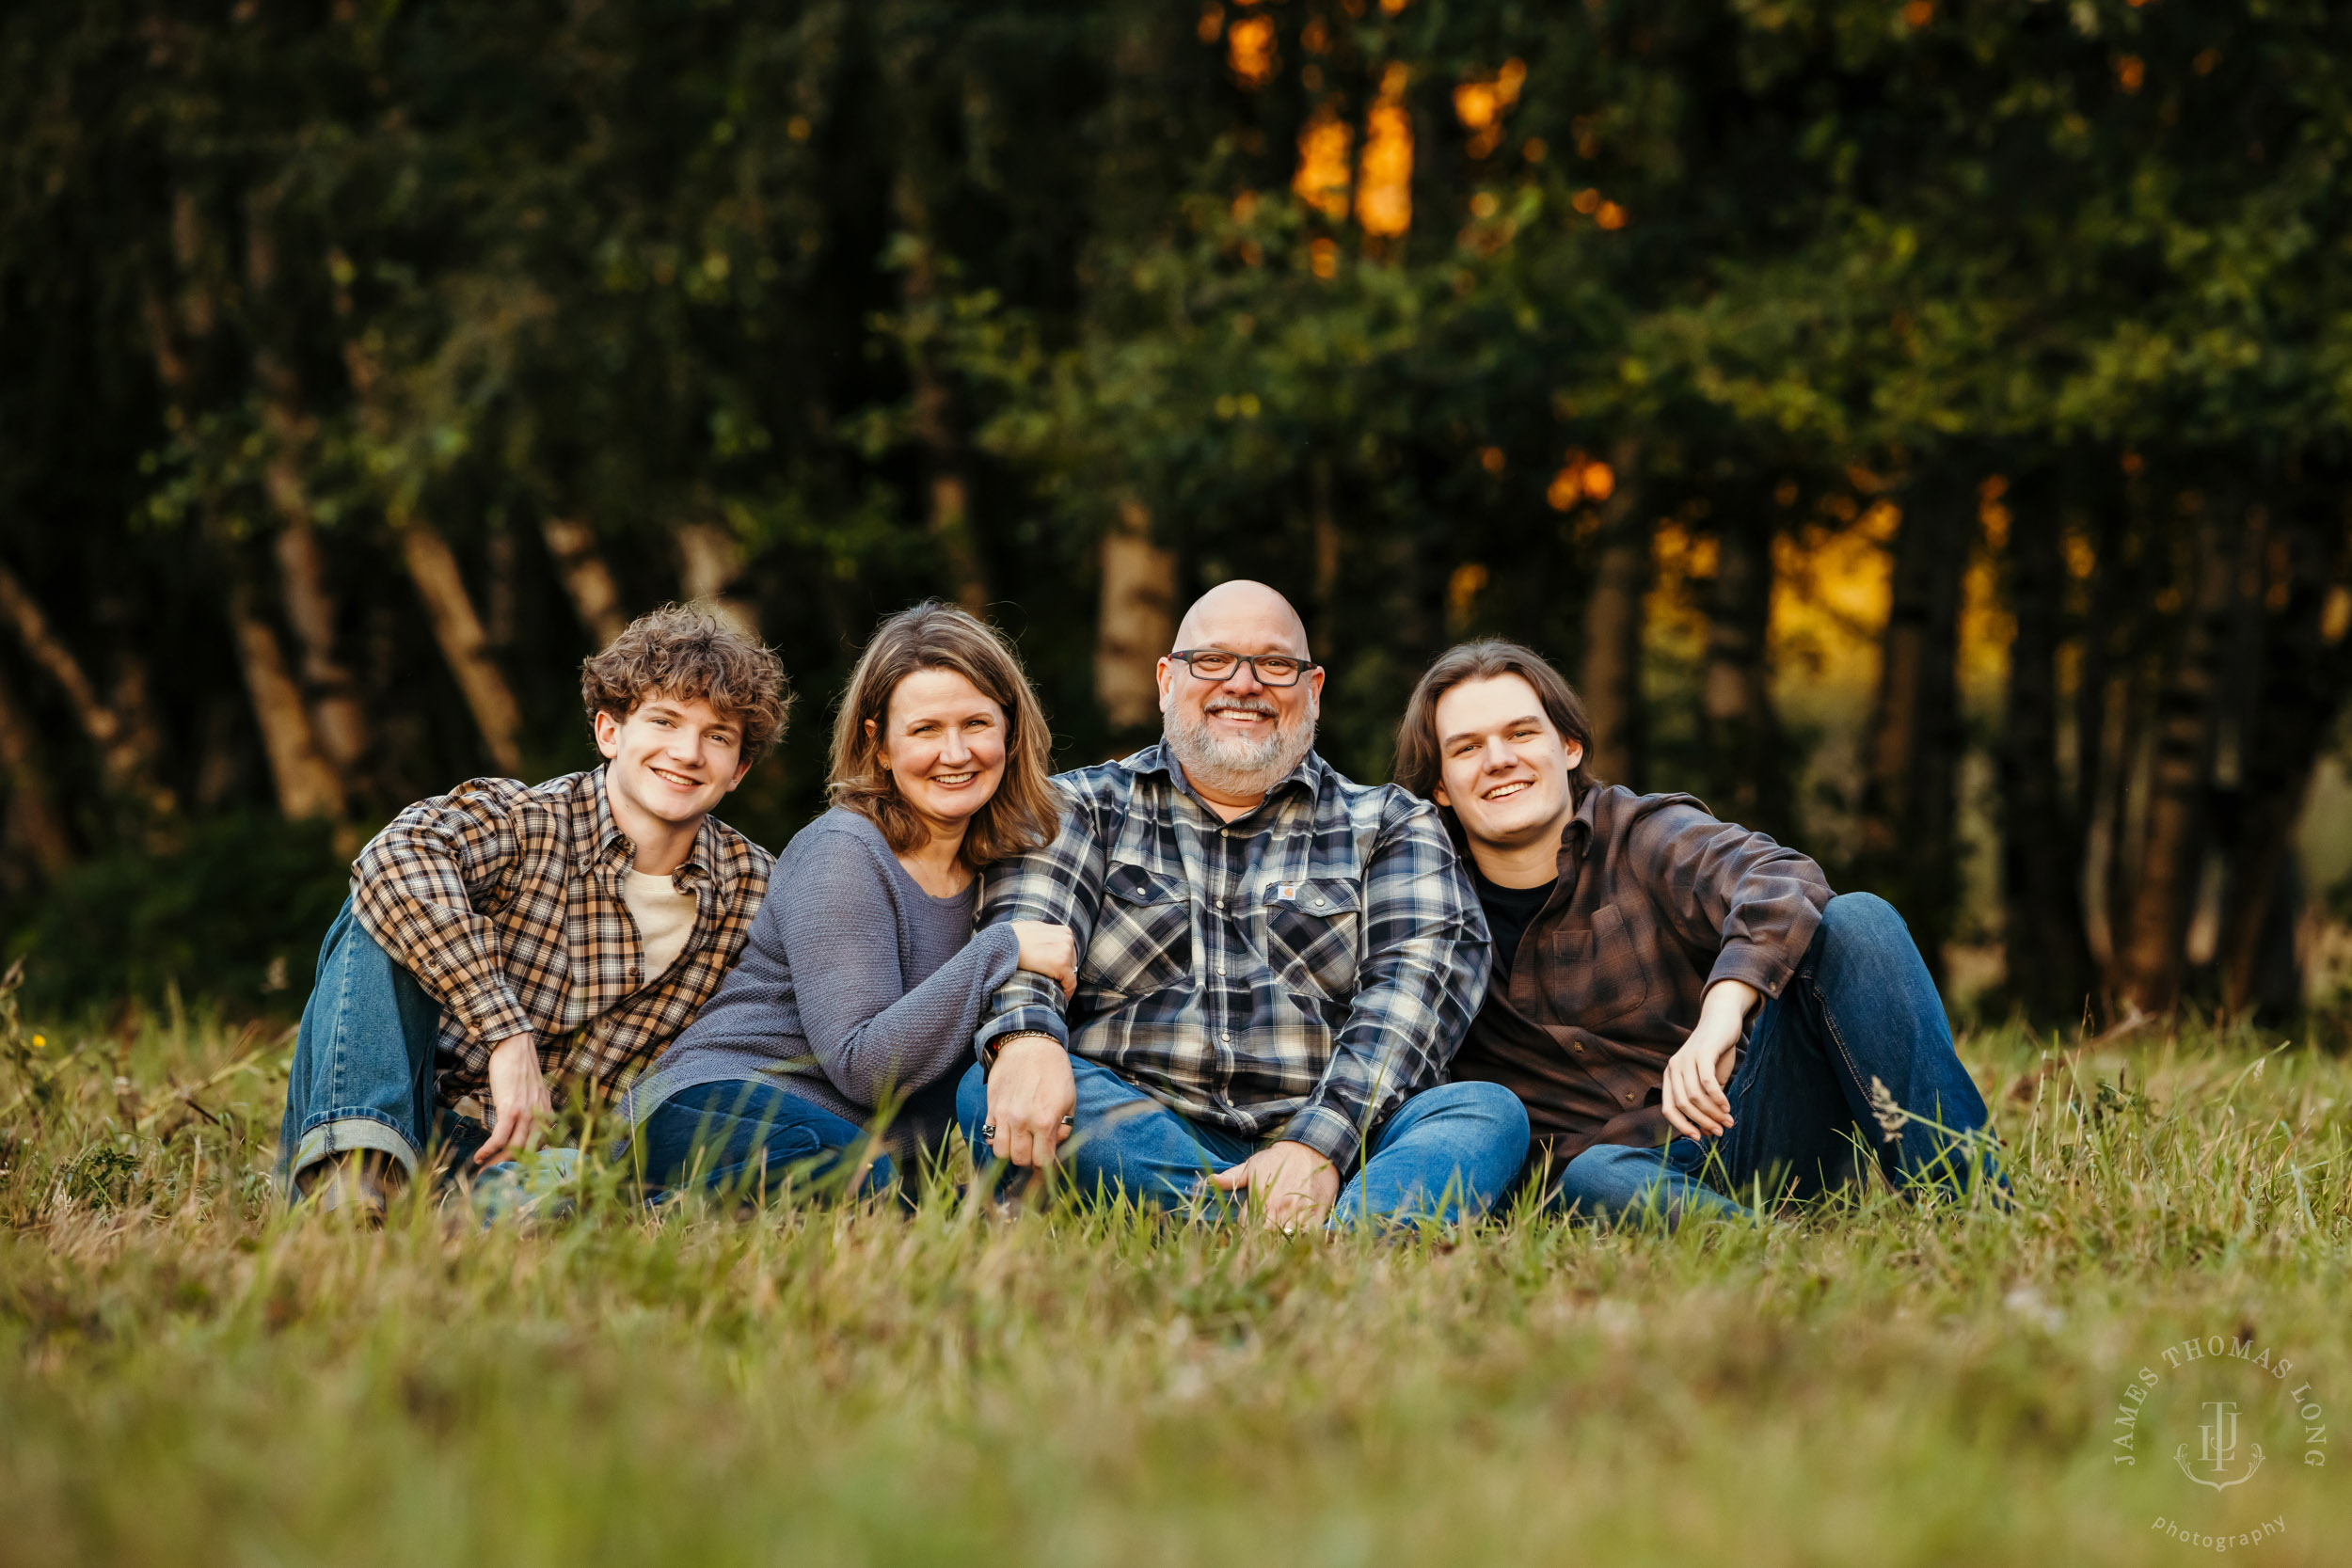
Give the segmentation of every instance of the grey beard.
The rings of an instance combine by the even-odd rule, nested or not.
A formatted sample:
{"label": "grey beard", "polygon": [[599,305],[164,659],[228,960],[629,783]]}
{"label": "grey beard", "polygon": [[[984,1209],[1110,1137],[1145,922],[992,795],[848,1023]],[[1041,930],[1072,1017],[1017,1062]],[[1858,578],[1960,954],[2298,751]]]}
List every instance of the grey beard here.
{"label": "grey beard", "polygon": [[1241,797],[1262,795],[1297,768],[1315,741],[1315,720],[1311,714],[1296,725],[1283,726],[1256,740],[1229,739],[1214,733],[1205,715],[1195,721],[1170,710],[1164,715],[1164,737],[1190,782],[1220,793]]}

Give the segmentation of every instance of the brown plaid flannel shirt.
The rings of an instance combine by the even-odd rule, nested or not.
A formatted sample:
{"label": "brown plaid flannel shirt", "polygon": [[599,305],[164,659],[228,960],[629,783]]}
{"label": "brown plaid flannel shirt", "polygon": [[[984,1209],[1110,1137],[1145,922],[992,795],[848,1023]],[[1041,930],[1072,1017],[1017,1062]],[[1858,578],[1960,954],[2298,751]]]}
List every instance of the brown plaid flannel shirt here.
{"label": "brown plaid flannel shirt", "polygon": [[1814,861],[1759,832],[1716,819],[1688,795],[1639,795],[1622,786],[1588,788],[1562,838],[1558,882],[1521,939],[1506,983],[1492,986],[1452,1068],[1454,1078],[1494,1081],[1513,1089],[1527,1106],[1537,1150],[1562,1163],[1596,1144],[1656,1147],[1673,1134],[1661,1108],[1663,1067],[1691,1033],[1707,987],[1718,979],[1741,979],[1769,998],[1780,995],[1813,940],[1832,890]]}
{"label": "brown plaid flannel shirt", "polygon": [[683,952],[663,974],[644,975],[643,941],[621,895],[636,849],[612,817],[601,768],[529,786],[509,779],[476,779],[404,810],[355,861],[354,900],[359,923],[442,1008],[437,1082],[441,1100],[453,1104],[485,1085],[489,1054],[497,1043],[526,1031],[537,1037],[542,1066],[557,1085],[581,1082],[602,1091],[627,1083],[686,1026],[739,958],[767,887],[772,857],[714,817],[707,819],[674,885],[697,896],[697,922]]}

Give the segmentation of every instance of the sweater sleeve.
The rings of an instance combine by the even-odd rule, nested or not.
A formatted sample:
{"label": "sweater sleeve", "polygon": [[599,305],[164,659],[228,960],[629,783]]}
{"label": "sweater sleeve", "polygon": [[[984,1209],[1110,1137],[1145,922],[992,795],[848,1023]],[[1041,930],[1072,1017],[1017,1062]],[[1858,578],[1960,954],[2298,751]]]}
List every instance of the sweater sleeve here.
{"label": "sweater sleeve", "polygon": [[936,972],[909,990],[903,971],[895,878],[884,848],[846,829],[823,833],[800,858],[780,912],[781,937],[793,976],[803,1036],[826,1075],[843,1095],[869,1108],[888,1092],[932,1083],[968,1059],[980,1008],[1017,970],[1019,936],[1006,926],[982,931]]}

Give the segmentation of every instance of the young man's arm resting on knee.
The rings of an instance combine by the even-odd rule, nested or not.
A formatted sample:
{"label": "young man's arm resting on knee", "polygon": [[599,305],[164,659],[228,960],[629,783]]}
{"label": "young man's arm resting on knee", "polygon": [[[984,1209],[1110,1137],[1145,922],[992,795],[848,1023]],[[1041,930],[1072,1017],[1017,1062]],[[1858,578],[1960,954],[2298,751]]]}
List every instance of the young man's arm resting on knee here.
{"label": "young man's arm resting on knee", "polygon": [[519,857],[507,816],[523,787],[506,781],[484,781],[409,807],[363,849],[355,867],[355,907],[362,926],[437,1003],[463,1019],[486,1045],[488,1086],[496,1123],[473,1162],[479,1167],[516,1153],[548,1122],[553,1102],[539,1061],[536,1032],[501,965],[494,924],[473,907],[475,897],[495,897],[500,881]]}

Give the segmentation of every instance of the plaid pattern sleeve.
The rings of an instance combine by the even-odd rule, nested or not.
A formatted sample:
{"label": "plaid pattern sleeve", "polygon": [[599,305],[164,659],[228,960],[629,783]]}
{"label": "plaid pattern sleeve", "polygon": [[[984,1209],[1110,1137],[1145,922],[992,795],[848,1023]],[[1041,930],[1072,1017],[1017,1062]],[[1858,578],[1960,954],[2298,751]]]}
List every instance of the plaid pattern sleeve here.
{"label": "plaid pattern sleeve", "polygon": [[686,1027],[739,956],[769,882],[771,857],[715,818],[706,819],[686,862],[674,872],[674,886],[697,899],[696,922],[683,950],[659,974],[647,974],[644,942],[623,895],[636,848],[612,818],[600,768],[528,787],[512,780],[476,780],[410,807],[363,849],[354,865],[354,903],[360,922],[441,1008],[437,1082],[442,1100],[453,1103],[485,1085],[490,1049],[516,1034],[535,1037],[543,1069],[558,1081],[614,1088],[630,1080]]}
{"label": "plaid pattern sleeve", "polygon": [[[1100,769],[1060,776],[1054,781],[1066,803],[1060,831],[1052,844],[1010,861],[986,876],[977,924],[982,927],[1016,921],[1036,921],[1065,926],[1073,931],[1079,953],[1086,954],[1103,893],[1103,847],[1095,832],[1095,782],[1089,774]],[[1064,994],[1054,980],[1019,969],[985,1007],[975,1045],[985,1060],[994,1040],[1018,1033],[1043,1032],[1068,1047],[1070,1040]]]}
{"label": "plaid pattern sleeve", "polygon": [[469,1037],[485,1047],[535,1027],[502,964],[497,926],[483,910],[508,904],[522,861],[514,811],[528,788],[513,779],[477,779],[406,808],[363,848],[353,867],[355,909],[363,927],[442,1008],[444,1020],[461,1022]]}
{"label": "plaid pattern sleeve", "polygon": [[1399,792],[1388,800],[1387,817],[1364,875],[1363,953],[1348,1014],[1336,1035],[1325,1076],[1281,1134],[1330,1157],[1344,1172],[1354,1164],[1372,1131],[1409,1096],[1438,1082],[1483,1000],[1491,958],[1484,915],[1434,808]]}

